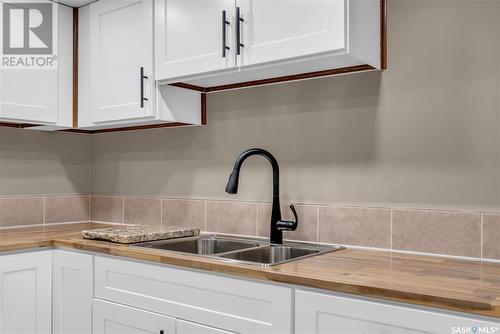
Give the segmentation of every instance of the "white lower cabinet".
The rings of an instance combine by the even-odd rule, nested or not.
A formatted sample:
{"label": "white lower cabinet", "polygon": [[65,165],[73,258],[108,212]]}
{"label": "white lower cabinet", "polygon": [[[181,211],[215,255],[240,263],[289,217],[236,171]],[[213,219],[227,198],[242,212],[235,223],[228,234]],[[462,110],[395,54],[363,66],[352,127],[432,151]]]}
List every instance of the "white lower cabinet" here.
{"label": "white lower cabinet", "polygon": [[53,334],[91,333],[92,323],[93,274],[93,255],[56,250],[53,251]]}
{"label": "white lower cabinet", "polygon": [[95,256],[95,298],[111,301],[211,327],[238,333],[292,333],[292,289],[288,287],[212,274],[180,269],[167,266],[142,263],[107,257]]}
{"label": "white lower cabinet", "polygon": [[233,332],[230,332],[198,324],[181,320],[177,320],[176,323],[176,333],[179,334],[230,334]]}
{"label": "white lower cabinet", "polygon": [[97,299],[94,299],[93,308],[93,334],[139,334],[143,333],[172,334],[231,334],[231,332],[221,330],[194,323],[181,320],[160,314],[110,302]]}
{"label": "white lower cabinet", "polygon": [[25,253],[0,255],[0,334],[28,333],[33,334],[68,334],[72,333],[117,334],[137,333],[162,334],[232,334],[236,333],[325,334],[417,334],[471,333],[500,334],[500,320],[491,318],[412,305],[319,290],[308,290],[209,273],[177,268],[169,266],[60,250],[42,250]]}
{"label": "white lower cabinet", "polygon": [[423,333],[430,334],[459,333],[500,333],[500,323],[481,319],[477,317],[467,317],[458,313],[439,311],[426,308],[418,308],[395,303],[386,303],[363,298],[349,297],[345,295],[321,293],[297,290],[295,297],[295,328],[297,334],[410,334]]}
{"label": "white lower cabinet", "polygon": [[28,334],[47,334],[51,332],[51,264],[52,260],[51,255],[52,251],[43,251],[15,254],[0,256],[0,334],[24,333]]}
{"label": "white lower cabinet", "polygon": [[176,334],[176,326],[175,319],[170,317],[114,303],[95,299],[93,305],[93,334],[137,334],[146,333],[150,334],[154,333],[159,334]]}

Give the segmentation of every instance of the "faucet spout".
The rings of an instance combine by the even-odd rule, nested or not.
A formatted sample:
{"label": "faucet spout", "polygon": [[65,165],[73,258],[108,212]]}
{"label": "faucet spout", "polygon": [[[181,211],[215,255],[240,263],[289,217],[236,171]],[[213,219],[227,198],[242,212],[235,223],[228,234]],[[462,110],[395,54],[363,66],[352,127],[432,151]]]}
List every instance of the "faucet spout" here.
{"label": "faucet spout", "polygon": [[297,221],[282,221],[281,214],[279,194],[279,166],[275,157],[266,150],[258,148],[253,148],[245,151],[237,158],[232,172],[229,178],[225,191],[231,194],[236,194],[238,190],[238,183],[241,166],[246,159],[254,155],[259,155],[265,157],[271,164],[273,172],[273,197],[271,217],[270,236],[270,242],[273,244],[283,244],[283,230],[296,230],[298,222],[295,210],[292,205],[291,207]]}

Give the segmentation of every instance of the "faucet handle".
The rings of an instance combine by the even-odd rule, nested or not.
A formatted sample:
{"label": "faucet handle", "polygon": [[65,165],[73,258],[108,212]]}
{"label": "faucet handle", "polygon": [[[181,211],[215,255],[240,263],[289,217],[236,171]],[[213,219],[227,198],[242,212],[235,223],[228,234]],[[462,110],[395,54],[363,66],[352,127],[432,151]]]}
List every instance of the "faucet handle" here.
{"label": "faucet handle", "polygon": [[294,216],[294,219],[297,224],[298,224],[298,216],[295,208],[293,204],[292,204],[289,206]]}
{"label": "faucet handle", "polygon": [[299,222],[297,213],[295,208],[293,204],[289,206],[294,216],[294,221],[287,221],[281,220],[277,222],[276,226],[278,230],[285,231],[294,231],[297,229],[298,225]]}

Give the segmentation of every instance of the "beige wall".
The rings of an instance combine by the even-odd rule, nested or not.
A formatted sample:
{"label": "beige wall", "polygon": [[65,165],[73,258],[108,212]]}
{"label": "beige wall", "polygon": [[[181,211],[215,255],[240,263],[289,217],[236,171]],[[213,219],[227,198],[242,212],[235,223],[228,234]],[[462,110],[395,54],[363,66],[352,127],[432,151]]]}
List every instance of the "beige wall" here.
{"label": "beige wall", "polygon": [[[253,146],[263,147],[274,153],[279,160],[282,172],[282,195],[285,200],[312,202],[401,205],[405,206],[458,208],[499,208],[500,166],[499,160],[500,148],[499,127],[500,1],[389,1],[389,69],[383,73],[365,73],[213,94],[208,97],[208,126],[201,128],[165,129],[126,133],[105,134],[93,136],[93,193],[203,198],[227,198],[223,188],[238,152]],[[270,169],[265,161],[255,158],[244,166],[238,199],[270,200]]]}
{"label": "beige wall", "polygon": [[[277,156],[282,170],[282,199],[312,203],[343,203],[423,207],[500,209],[500,101],[500,1],[431,1],[389,0],[389,69],[383,73],[366,73],[213,94],[208,97],[208,125],[201,128],[164,129],[90,136],[61,133],[44,133],[12,129],[0,129],[0,195],[58,194],[83,193],[206,198],[230,198],[224,192],[225,183],[235,158],[245,148],[256,146],[267,148]],[[242,174],[239,199],[266,201],[270,199],[271,171],[264,160],[256,158],[247,162]]]}
{"label": "beige wall", "polygon": [[30,195],[53,194],[88,194],[90,190],[90,158],[91,140],[90,136],[70,133],[42,132],[29,130],[6,128],[0,128],[0,195]]}

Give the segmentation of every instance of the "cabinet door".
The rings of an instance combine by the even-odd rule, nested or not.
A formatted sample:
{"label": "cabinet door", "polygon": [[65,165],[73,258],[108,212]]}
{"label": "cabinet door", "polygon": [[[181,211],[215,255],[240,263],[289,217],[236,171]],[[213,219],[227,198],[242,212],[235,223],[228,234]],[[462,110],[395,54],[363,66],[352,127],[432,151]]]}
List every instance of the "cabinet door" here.
{"label": "cabinet door", "polygon": [[175,334],[175,319],[154,313],[100,300],[94,298],[93,307],[93,334],[147,334]]}
{"label": "cabinet door", "polygon": [[[152,0],[101,0],[90,5],[90,114],[90,122],[97,123],[134,119],[146,119],[153,116],[154,97],[153,58],[153,5]],[[145,69],[143,74],[149,78],[141,78],[141,68]],[[141,102],[141,95],[148,99]],[[141,93],[141,81],[144,85]]]}
{"label": "cabinet door", "polygon": [[55,250],[53,256],[53,333],[69,334],[72,333],[91,333],[92,313],[93,277],[93,259],[92,255]]}
{"label": "cabinet door", "polygon": [[212,327],[239,333],[290,333],[292,329],[292,291],[289,287],[193,271],[162,265],[136,262],[108,257],[96,256],[94,269],[95,297],[144,309]]}
{"label": "cabinet door", "polygon": [[1,256],[0,263],[0,333],[14,333],[47,334],[51,332],[51,251],[34,252]]}
{"label": "cabinet door", "polygon": [[179,334],[231,334],[231,332],[226,331],[193,323],[181,320],[177,320],[176,323],[176,333]]}
{"label": "cabinet door", "polygon": [[346,47],[346,22],[347,0],[237,0],[236,4],[240,9],[242,21],[240,24],[241,28],[241,43],[245,46],[241,48],[240,65],[249,65],[330,51],[343,51]]}
{"label": "cabinet door", "polygon": [[452,327],[469,328],[470,333],[474,332],[473,327],[491,330],[491,328],[498,328],[499,324],[472,317],[468,318],[457,313],[447,312],[408,306],[408,307],[387,303],[377,302],[354,297],[352,298],[337,295],[316,293],[297,290],[296,295],[295,323],[296,333],[337,334],[365,334],[414,334],[421,333],[432,334],[452,333]]}
{"label": "cabinet door", "polygon": [[[36,68],[26,62],[27,66],[21,66],[13,67],[0,65],[0,119],[5,121],[18,122],[27,122],[37,124],[49,124],[53,125],[57,122],[58,110],[58,73],[57,66]],[[58,19],[58,5],[52,4],[53,31],[52,46],[52,51],[54,55],[58,55],[58,40],[57,35]],[[19,9],[9,10],[9,13],[3,13],[6,8],[3,0],[0,0],[0,17],[8,16],[13,18],[15,10],[20,15],[29,9],[20,4]],[[40,56],[44,61],[48,55],[25,54],[27,59]],[[51,3],[45,0],[26,1],[27,2]],[[4,55],[3,44],[5,43],[0,43],[0,54]],[[11,25],[11,29],[15,29],[15,22],[12,18]],[[22,44],[17,46],[27,48],[30,46]],[[17,59],[21,60],[26,58],[22,55]],[[0,36],[2,33],[2,27],[0,27]],[[5,55],[8,59],[10,54]]]}
{"label": "cabinet door", "polygon": [[[235,66],[235,57],[233,41],[234,32],[234,0],[160,0],[155,2],[156,10],[156,79],[161,80],[229,68]],[[223,56],[223,26],[226,33],[226,45],[230,48]],[[223,11],[225,11],[229,24],[223,25],[222,19]]]}

